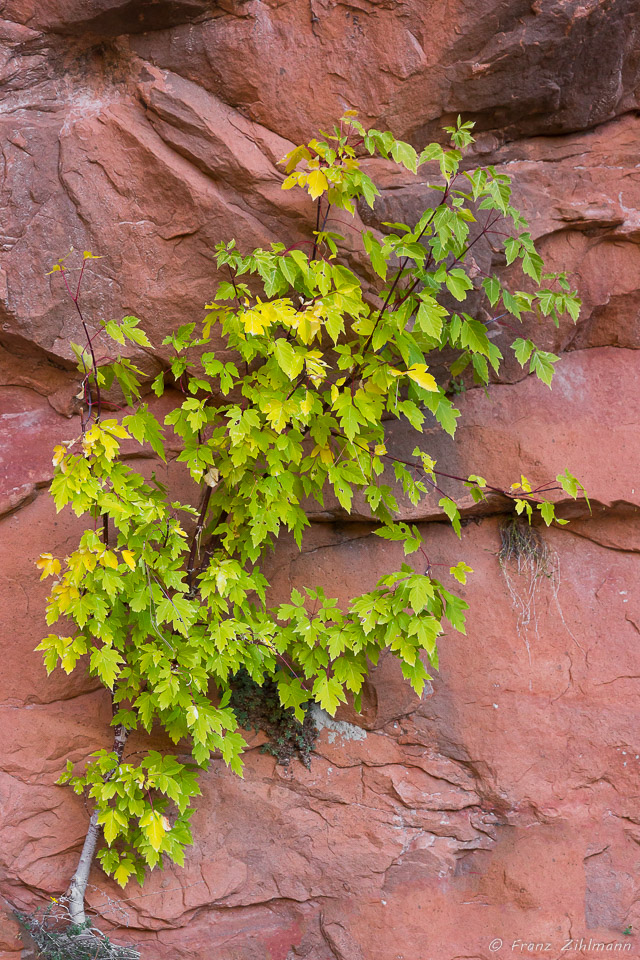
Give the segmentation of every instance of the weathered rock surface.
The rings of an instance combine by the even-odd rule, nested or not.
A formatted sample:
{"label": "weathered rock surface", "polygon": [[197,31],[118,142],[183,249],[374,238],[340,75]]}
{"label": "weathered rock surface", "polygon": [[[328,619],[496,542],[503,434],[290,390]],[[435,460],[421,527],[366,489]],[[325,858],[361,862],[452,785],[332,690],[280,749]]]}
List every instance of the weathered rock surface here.
{"label": "weathered rock surface", "polygon": [[[10,908],[41,904],[64,889],[87,825],[85,805],[54,784],[68,757],[76,761],[107,742],[108,703],[93,683],[81,677],[46,676],[34,648],[42,633],[44,590],[32,563],[42,550],[66,551],[80,526],[54,511],[44,492],[51,476],[50,446],[78,433],[75,374],[69,340],[81,340],[77,319],[48,268],[72,246],[100,254],[84,296],[89,318],[138,314],[157,345],[168,328],[199,318],[215,283],[212,248],[233,235],[242,247],[310,238],[312,208],[294,192],[281,194],[277,160],[290,146],[349,107],[420,146],[459,112],[478,122],[474,161],[509,171],[540,248],[552,267],[567,267],[585,302],[578,326],[524,324],[542,346],[563,354],[551,393],[513,364],[487,394],[472,389],[459,398],[463,415],[455,444],[432,429],[423,441],[445,473],[479,472],[497,486],[507,486],[522,473],[540,484],[566,467],[583,479],[594,507],[567,508],[571,526],[545,532],[536,575],[498,560],[505,503],[494,497],[484,512],[468,506],[460,544],[436,507],[402,507],[404,517],[420,524],[433,566],[465,558],[476,571],[465,590],[472,609],[468,637],[449,633],[441,642],[441,670],[424,700],[415,699],[392,662],[383,658],[366,689],[361,716],[348,709],[322,730],[311,769],[279,767],[252,744],[244,782],[215,762],[205,778],[186,869],[153,874],[143,892],[133,885],[123,895],[95,870],[90,897],[96,913],[142,947],[144,960],[481,960],[519,952],[512,942],[553,944],[547,956],[590,957],[589,941],[632,946],[640,933],[638,681],[640,509],[639,430],[640,331],[639,8],[635,0],[456,0],[448,5],[395,0],[249,0],[6,0],[0,6],[1,163],[0,362],[0,588],[4,667],[0,675],[0,886],[6,918],[0,922],[0,960],[17,960],[21,950]],[[283,542],[273,571],[275,591],[316,582],[344,599],[370,585],[398,560],[393,546],[372,535],[364,509],[349,524],[330,502],[313,525],[300,555]],[[371,170],[383,187],[379,220],[410,219],[425,203],[424,186],[372,162]],[[410,455],[415,439],[395,428],[390,442]],[[149,372],[158,368],[162,349],[137,357]],[[494,258],[487,246],[476,253],[481,266]],[[498,344],[513,332],[500,327]]]}

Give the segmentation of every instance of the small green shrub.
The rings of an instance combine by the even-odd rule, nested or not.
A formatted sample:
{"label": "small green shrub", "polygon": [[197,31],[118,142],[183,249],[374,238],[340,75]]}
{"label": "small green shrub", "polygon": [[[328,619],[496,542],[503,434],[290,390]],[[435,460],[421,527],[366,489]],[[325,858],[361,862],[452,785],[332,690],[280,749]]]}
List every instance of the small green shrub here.
{"label": "small green shrub", "polygon": [[[240,252],[233,241],[216,247],[217,265],[225,279],[217,286],[203,324],[187,323],[164,341],[172,356],[151,387],[158,397],[171,387],[174,407],[161,425],[144,397],[143,374],[127,356],[112,357],[115,344],[152,347],[137,318],[129,316],[91,330],[80,301],[81,284],[94,255],[86,251],[77,282],[66,259],[55,264],[80,318],[87,342],[75,345],[84,399],[81,436],[55,446],[51,494],[58,510],[69,507],[88,522],[76,548],[63,559],[44,552],[38,561],[44,577],[53,577],[46,622],[64,624],[40,643],[47,671],[84,669],[100,680],[113,699],[114,748],[97,750],[79,772],[70,761],[61,779],[94,806],[87,838],[69,893],[71,920],[84,922],[83,895],[99,834],[103,835],[100,866],[122,886],[169,858],[183,864],[193,800],[199,793],[198,775],[216,754],[241,775],[243,742],[238,715],[269,728],[279,760],[294,750],[305,761],[313,739],[306,709],[314,701],[332,714],[352,694],[358,710],[362,683],[384,649],[394,655],[418,695],[438,662],[437,642],[446,624],[464,633],[467,604],[451,590],[471,572],[465,561],[453,562],[444,579],[436,578],[419,529],[398,519],[394,482],[415,505],[430,493],[460,536],[459,505],[439,488],[440,476],[450,477],[417,442],[426,420],[454,435],[459,414],[446,389],[469,366],[475,382],[485,386],[504,358],[486,328],[507,312],[516,322],[532,312],[556,322],[562,313],[578,317],[579,301],[563,273],[546,274],[523,217],[511,204],[509,178],[491,168],[462,169],[462,152],[473,141],[468,122],[447,128],[452,145],[430,144],[420,153],[388,132],[367,130],[349,113],[333,131],[288,153],[284,188],[302,187],[316,203],[315,228],[306,243]],[[342,607],[313,583],[273,608],[267,602],[269,556],[280,534],[288,530],[300,548],[309,521],[303,503],[323,501],[332,494],[348,516],[357,494],[379,536],[418,558],[382,573],[376,585]],[[363,276],[345,266],[333,211],[354,215],[358,202],[373,206],[378,192],[362,159],[375,154],[412,172],[433,170],[426,188],[441,197],[412,224],[388,223],[384,233],[361,229]],[[165,459],[163,428],[172,429],[182,449],[177,459],[201,490],[198,504],[180,502],[154,477],[147,479],[120,455],[123,442],[137,444]],[[520,263],[529,290],[508,290],[495,275],[479,278],[467,265],[467,253],[484,236],[503,247],[507,264]],[[577,496],[579,482],[566,471],[553,484],[534,489],[524,477],[506,493],[519,514],[554,522],[553,489]],[[152,750],[125,756],[129,732],[150,733],[154,727],[192,756],[191,764]],[[518,337],[511,346],[518,361],[549,384],[557,357]],[[416,432],[416,447],[408,460],[394,456],[385,443],[385,422],[406,420]],[[494,488],[475,474],[453,478],[478,502]],[[123,417],[105,416],[107,394],[117,383],[128,407]],[[428,368],[432,356],[453,358],[441,383]],[[303,728],[292,740],[290,723],[281,711],[292,711]],[[477,318],[479,302],[489,311],[489,322]],[[260,707],[252,683],[267,691]],[[208,696],[214,683],[222,699]]]}
{"label": "small green shrub", "polygon": [[278,763],[286,766],[296,756],[306,767],[310,766],[312,750],[318,734],[309,705],[305,705],[303,722],[296,718],[293,710],[282,706],[276,681],[266,677],[263,683],[259,684],[251,678],[247,671],[243,669],[231,679],[231,697],[229,703],[234,712],[239,726],[246,730],[263,731],[269,739],[261,747],[261,752],[270,754],[275,757]]}

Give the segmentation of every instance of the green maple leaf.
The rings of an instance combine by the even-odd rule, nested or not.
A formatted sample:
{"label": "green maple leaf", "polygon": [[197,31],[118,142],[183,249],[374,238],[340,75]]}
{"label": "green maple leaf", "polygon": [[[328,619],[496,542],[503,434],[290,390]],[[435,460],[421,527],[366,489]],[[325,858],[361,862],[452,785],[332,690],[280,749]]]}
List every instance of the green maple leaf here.
{"label": "green maple leaf", "polygon": [[90,661],[91,669],[97,673],[101,681],[112,690],[120,671],[120,665],[125,662],[118,651],[108,646],[103,646],[101,649],[94,648],[91,654]]}
{"label": "green maple leaf", "polygon": [[323,672],[316,678],[313,688],[313,697],[320,705],[324,709],[333,717],[340,702],[344,702],[345,698],[342,686],[338,680]]}
{"label": "green maple leaf", "polygon": [[310,697],[309,691],[305,690],[302,686],[302,681],[298,678],[287,678],[278,680],[278,692],[281,703],[283,707],[293,709],[296,719],[303,724],[305,717],[305,712],[301,706],[308,701]]}

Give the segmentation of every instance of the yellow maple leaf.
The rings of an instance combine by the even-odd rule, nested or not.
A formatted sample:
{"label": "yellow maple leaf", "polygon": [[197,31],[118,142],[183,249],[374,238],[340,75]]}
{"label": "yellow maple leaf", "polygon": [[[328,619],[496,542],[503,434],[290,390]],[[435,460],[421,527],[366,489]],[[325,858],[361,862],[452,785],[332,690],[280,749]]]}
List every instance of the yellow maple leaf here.
{"label": "yellow maple leaf", "polygon": [[312,451],[311,456],[319,455],[322,462],[328,465],[332,464],[334,460],[334,456],[331,447],[316,445]]}
{"label": "yellow maple leaf", "polygon": [[306,311],[298,315],[296,326],[297,333],[304,344],[307,345],[311,343],[321,328],[321,321],[313,311]]}
{"label": "yellow maple leaf", "polygon": [[52,462],[54,466],[58,466],[63,460],[67,452],[66,447],[59,445],[54,446]]}
{"label": "yellow maple leaf", "polygon": [[416,364],[411,366],[407,372],[407,375],[422,388],[432,392],[438,392],[438,386],[433,376],[427,372],[427,366],[424,364]]}
{"label": "yellow maple leaf", "polygon": [[59,560],[53,557],[51,553],[42,553],[36,562],[36,566],[43,571],[40,578],[42,580],[50,576],[59,574],[61,570],[61,565]]}
{"label": "yellow maple leaf", "polygon": [[301,145],[288,152],[283,159],[279,161],[279,164],[286,165],[285,167],[287,174],[290,174],[301,160],[305,159],[307,160],[311,159],[311,155],[309,151],[305,146]]}
{"label": "yellow maple leaf", "polygon": [[131,570],[135,570],[136,563],[134,555],[132,551],[125,549],[124,548],[121,552],[123,560]]}
{"label": "yellow maple leaf", "polygon": [[329,186],[327,179],[324,173],[320,169],[314,170],[308,175],[307,181],[308,191],[312,199],[314,200],[321,196],[328,188]]}
{"label": "yellow maple leaf", "polygon": [[106,550],[101,555],[99,559],[102,566],[111,568],[113,569],[117,569],[118,563],[116,555],[112,551]]}
{"label": "yellow maple leaf", "polygon": [[108,432],[114,436],[123,439],[129,439],[130,436],[127,430],[115,419],[102,421],[102,426],[103,430]]}
{"label": "yellow maple leaf", "polygon": [[256,308],[243,313],[241,318],[247,333],[257,335],[261,335],[267,328],[271,326],[271,320]]}
{"label": "yellow maple leaf", "polygon": [[62,583],[55,584],[52,590],[52,597],[54,597],[61,613],[65,613],[74,602],[78,600],[80,595],[78,589],[74,586],[68,583]]}
{"label": "yellow maple leaf", "polygon": [[100,438],[100,432],[94,425],[85,433],[82,439],[82,445],[85,456],[88,457],[92,454],[94,447]]}
{"label": "yellow maple leaf", "polygon": [[287,190],[297,185],[302,186],[305,181],[306,183],[306,175],[300,172],[294,172],[287,176],[282,185],[282,190]]}

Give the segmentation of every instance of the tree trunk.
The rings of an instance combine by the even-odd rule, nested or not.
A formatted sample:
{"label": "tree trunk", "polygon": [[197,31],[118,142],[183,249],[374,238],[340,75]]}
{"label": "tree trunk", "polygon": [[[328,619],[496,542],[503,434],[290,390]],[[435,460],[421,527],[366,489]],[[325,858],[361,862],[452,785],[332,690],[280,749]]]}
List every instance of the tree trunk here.
{"label": "tree trunk", "polygon": [[84,899],[90,871],[94,857],[100,828],[98,824],[98,811],[96,810],[92,813],[79,861],[67,892],[69,903],[69,911],[72,922],[76,924],[83,924],[87,921],[84,906]]}
{"label": "tree trunk", "polygon": [[[78,864],[70,883],[67,893],[70,917],[74,924],[82,924],[86,923],[85,902],[85,895],[91,867],[93,862],[100,830],[98,823],[99,810],[95,809],[91,816],[87,832]],[[120,763],[129,732],[123,725],[119,725],[115,731],[113,750]],[[117,768],[116,768],[104,777],[105,782],[111,779]]]}

